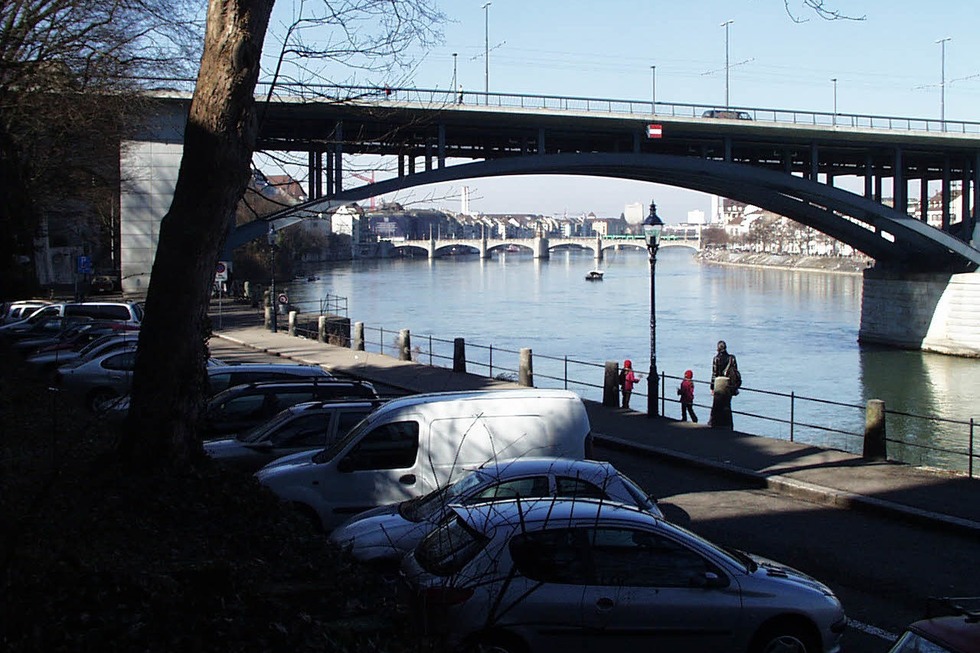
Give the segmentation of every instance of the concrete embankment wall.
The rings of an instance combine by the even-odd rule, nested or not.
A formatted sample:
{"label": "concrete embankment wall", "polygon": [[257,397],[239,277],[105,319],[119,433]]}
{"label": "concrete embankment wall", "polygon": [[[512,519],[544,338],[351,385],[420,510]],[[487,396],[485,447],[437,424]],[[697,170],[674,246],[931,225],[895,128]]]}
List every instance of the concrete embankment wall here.
{"label": "concrete embankment wall", "polygon": [[862,296],[862,316],[859,334],[859,341],[961,356],[980,357],[980,273],[895,275],[873,270],[865,271]]}

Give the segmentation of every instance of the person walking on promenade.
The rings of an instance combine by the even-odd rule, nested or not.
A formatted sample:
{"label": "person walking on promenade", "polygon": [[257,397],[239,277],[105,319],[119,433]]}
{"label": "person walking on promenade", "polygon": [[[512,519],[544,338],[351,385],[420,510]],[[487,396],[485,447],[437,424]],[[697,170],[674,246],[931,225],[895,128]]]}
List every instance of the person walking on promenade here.
{"label": "person walking on promenade", "polygon": [[639,381],[639,377],[633,372],[631,360],[626,359],[619,374],[619,382],[622,392],[622,408],[630,409],[629,402],[634,385]]}
{"label": "person walking on promenade", "polygon": [[731,405],[732,395],[737,394],[741,381],[735,356],[729,353],[725,341],[717,341],[717,351],[712,363],[712,371],[711,390],[713,398],[709,426],[716,428],[733,429],[733,419]]}
{"label": "person walking on promenade", "polygon": [[694,395],[693,370],[686,370],[684,374],[684,378],[677,391],[680,398],[682,417],[682,421],[687,421],[689,415],[693,423],[698,423],[698,419],[694,411]]}

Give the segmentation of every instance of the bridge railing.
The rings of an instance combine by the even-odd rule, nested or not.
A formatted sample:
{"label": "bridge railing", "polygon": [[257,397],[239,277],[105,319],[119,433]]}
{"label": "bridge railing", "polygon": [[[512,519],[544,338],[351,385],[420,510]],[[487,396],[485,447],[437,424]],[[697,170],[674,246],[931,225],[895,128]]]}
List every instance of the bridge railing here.
{"label": "bridge railing", "polygon": [[[273,96],[285,99],[300,96],[306,99],[363,100],[416,104],[425,107],[439,106],[484,107],[495,109],[508,109],[577,112],[635,116],[653,120],[658,117],[712,119],[704,117],[706,112],[720,110],[717,104],[666,102],[646,100],[490,92],[464,89],[461,102],[459,93],[444,89],[399,88],[364,86],[278,84]],[[734,113],[743,112],[757,122],[857,129],[870,129],[980,134],[980,122],[867,114],[857,114],[741,106],[732,106],[722,109]],[[268,91],[268,85],[259,84],[259,89],[263,89],[262,98]]]}
{"label": "bridge railing", "polygon": [[[667,102],[644,100],[492,92],[464,89],[461,102],[459,93],[448,89],[432,89],[400,87],[307,84],[260,81],[256,88],[256,99],[286,102],[300,100],[313,102],[364,101],[419,105],[424,108],[458,106],[465,107],[484,107],[496,109],[547,110],[634,116],[654,121],[658,117],[685,118],[704,118],[705,112],[720,110],[745,113],[758,122],[858,129],[915,131],[980,135],[980,122],[871,114],[856,114],[742,106],[720,107],[716,104]],[[194,89],[194,79],[146,78],[143,84],[153,92],[172,91],[191,93]]]}
{"label": "bridge railing", "polygon": [[[750,425],[739,429],[771,437],[854,453],[862,453],[866,406],[810,397],[791,392],[742,387],[733,407],[733,414],[739,417],[739,423]],[[977,427],[974,420],[956,420],[886,409],[888,458],[913,464],[963,471],[974,478],[980,456],[976,443]],[[606,363],[538,354],[533,354],[534,386],[569,389],[588,399],[601,401]],[[501,380],[516,382],[519,376],[520,351],[503,347],[465,342],[467,372]],[[416,362],[438,367],[453,368],[456,340],[411,333],[411,357]],[[398,356],[400,330],[365,326],[365,351]],[[665,415],[669,409],[680,415],[679,401],[674,390],[683,378],[661,372],[658,377],[660,414]],[[710,398],[709,381],[696,381],[697,396]],[[694,404],[706,422],[711,405],[702,401]],[[645,380],[634,388],[634,398],[647,397]],[[644,400],[633,405],[646,405]]]}

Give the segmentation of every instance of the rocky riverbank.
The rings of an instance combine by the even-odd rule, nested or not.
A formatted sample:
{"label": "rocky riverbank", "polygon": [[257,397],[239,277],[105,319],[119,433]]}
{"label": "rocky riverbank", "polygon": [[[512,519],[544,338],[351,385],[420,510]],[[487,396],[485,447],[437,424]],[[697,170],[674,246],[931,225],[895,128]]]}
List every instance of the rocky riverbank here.
{"label": "rocky riverbank", "polygon": [[874,263],[873,259],[860,256],[849,257],[835,256],[806,256],[779,254],[738,252],[721,249],[705,249],[697,256],[701,261],[710,264],[775,268],[780,269],[816,271],[849,274],[859,274]]}

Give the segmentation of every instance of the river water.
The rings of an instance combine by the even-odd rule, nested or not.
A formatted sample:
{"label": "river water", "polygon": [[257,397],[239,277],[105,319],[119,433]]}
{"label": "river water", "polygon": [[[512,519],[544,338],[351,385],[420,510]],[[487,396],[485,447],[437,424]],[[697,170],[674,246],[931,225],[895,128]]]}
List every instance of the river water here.
{"label": "river water", "polygon": [[[663,248],[658,255],[656,275],[656,349],[658,370],[665,375],[666,416],[680,417],[675,390],[685,369],[694,370],[699,418],[706,422],[710,400],[707,384],[716,343],[721,338],[738,358],[744,389],[733,401],[737,430],[859,453],[867,399],[883,399],[889,411],[964,421],[979,417],[975,399],[980,393],[980,360],[858,345],[862,280],[860,275],[703,265],[685,248]],[[331,264],[308,271],[318,279],[289,283],[290,302],[312,312],[327,294],[348,298],[348,317],[365,324],[369,350],[392,349],[397,330],[409,328],[421,362],[429,362],[430,335],[436,364],[451,366],[452,339],[465,338],[470,372],[514,376],[521,347],[533,350],[535,386],[563,388],[566,375],[575,381],[567,386],[587,398],[601,400],[602,362],[629,358],[644,377],[650,362],[650,300],[649,269],[645,250],[630,249],[606,252],[603,282],[587,282],[584,275],[595,265],[588,251],[557,252],[544,262],[525,254],[505,253],[484,261],[475,256],[357,261]],[[966,470],[967,457],[933,449],[968,450],[970,426],[888,415],[888,438],[915,446],[889,443],[889,457],[951,469]],[[647,399],[634,395],[633,407],[644,411]],[[647,381],[642,381],[637,392],[646,395]]]}

